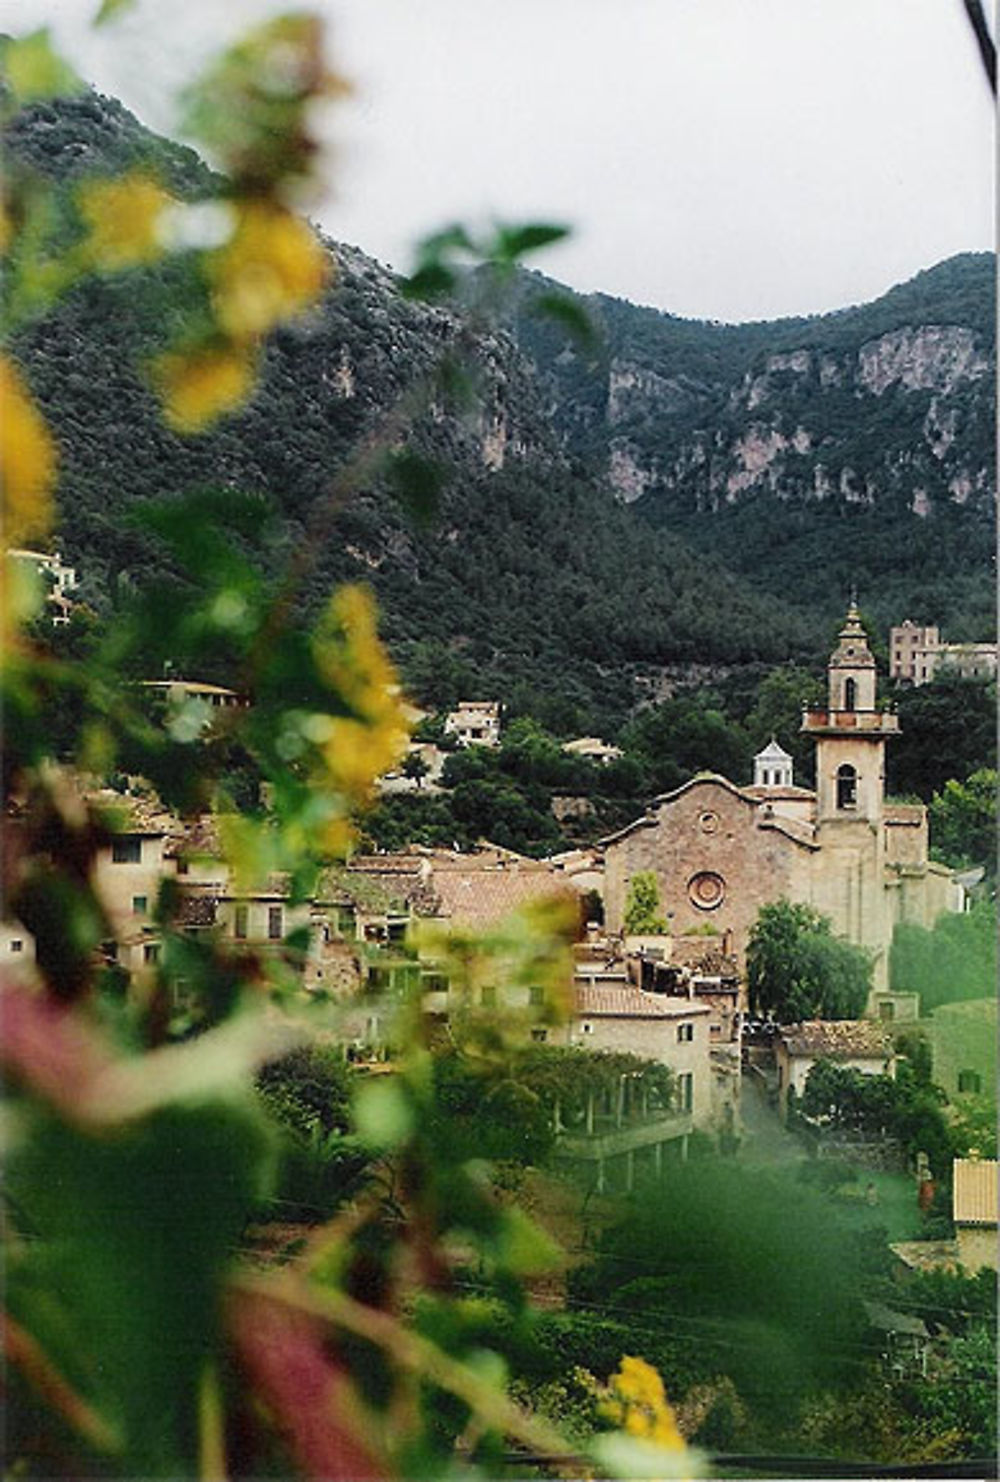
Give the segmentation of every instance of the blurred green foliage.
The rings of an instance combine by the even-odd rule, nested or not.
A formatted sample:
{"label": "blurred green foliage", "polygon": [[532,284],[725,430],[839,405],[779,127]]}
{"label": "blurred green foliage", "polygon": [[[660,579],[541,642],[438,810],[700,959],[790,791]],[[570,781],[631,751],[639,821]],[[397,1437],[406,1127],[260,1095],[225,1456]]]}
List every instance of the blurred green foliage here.
{"label": "blurred green foliage", "polygon": [[890,985],[895,989],[920,993],[921,1014],[930,1015],[939,1005],[992,997],[995,992],[997,977],[997,932],[996,903],[984,898],[965,913],[944,913],[931,930],[912,924],[900,923],[895,929],[890,951]]}

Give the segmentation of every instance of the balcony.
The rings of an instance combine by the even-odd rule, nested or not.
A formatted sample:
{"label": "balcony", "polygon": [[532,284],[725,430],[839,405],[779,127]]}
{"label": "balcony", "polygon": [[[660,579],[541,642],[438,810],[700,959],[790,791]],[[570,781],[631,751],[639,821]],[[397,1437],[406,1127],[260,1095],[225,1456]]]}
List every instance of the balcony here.
{"label": "balcony", "polygon": [[560,1155],[584,1160],[609,1158],[689,1136],[693,1129],[693,1120],[690,1113],[660,1113],[619,1125],[609,1125],[596,1118],[593,1132],[574,1129],[560,1132],[557,1139],[557,1150]]}
{"label": "balcony", "polygon": [[898,734],[900,721],[894,711],[867,711],[815,709],[803,711],[801,731],[816,734],[826,734],[854,732],[864,736],[888,736]]}

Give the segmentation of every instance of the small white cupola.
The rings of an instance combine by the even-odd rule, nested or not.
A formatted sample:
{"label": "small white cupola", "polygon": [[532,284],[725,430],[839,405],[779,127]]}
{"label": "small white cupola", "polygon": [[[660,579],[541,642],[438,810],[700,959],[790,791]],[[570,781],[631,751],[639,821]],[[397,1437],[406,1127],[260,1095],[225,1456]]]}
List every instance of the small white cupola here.
{"label": "small white cupola", "polygon": [[754,756],[754,785],[761,787],[791,787],[793,783],[793,759],[772,737],[768,745]]}

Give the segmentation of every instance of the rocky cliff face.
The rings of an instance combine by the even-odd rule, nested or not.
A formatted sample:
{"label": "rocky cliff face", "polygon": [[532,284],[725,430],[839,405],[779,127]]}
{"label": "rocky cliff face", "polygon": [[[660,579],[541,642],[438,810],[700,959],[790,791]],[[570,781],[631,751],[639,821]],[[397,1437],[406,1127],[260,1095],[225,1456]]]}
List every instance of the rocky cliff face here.
{"label": "rocky cliff face", "polygon": [[[709,404],[667,378],[632,367],[624,374],[616,362],[609,378],[607,476],[619,497],[628,502],[644,497],[708,514],[753,492],[784,500],[827,500],[873,504],[886,499],[923,517],[942,503],[973,504],[989,514],[994,494],[988,448],[992,423],[993,357],[967,326],[922,325],[896,330],[839,353],[807,348],[763,356],[748,369],[720,403],[719,388]],[[638,435],[631,429],[642,411]]]}
{"label": "rocky cliff face", "polygon": [[585,362],[564,349],[557,359],[524,319],[520,336],[549,392],[566,447],[597,465],[621,499],[678,512],[711,513],[753,494],[789,501],[890,502],[920,515],[948,503],[975,506],[992,518],[994,343],[992,257],[969,254],[931,270],[872,305],[814,319],[741,326],[699,325],[598,297],[586,301],[604,338],[603,350]]}

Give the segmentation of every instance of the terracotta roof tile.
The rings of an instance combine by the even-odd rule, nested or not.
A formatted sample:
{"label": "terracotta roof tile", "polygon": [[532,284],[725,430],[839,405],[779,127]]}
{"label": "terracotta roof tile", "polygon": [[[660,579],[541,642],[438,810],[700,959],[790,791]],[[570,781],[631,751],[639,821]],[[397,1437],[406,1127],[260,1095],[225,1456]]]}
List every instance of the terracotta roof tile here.
{"label": "terracotta roof tile", "polygon": [[755,799],[766,801],[782,800],[797,801],[815,801],[817,792],[794,784],[765,786],[761,784],[752,784],[744,787],[743,792]]}
{"label": "terracotta roof tile", "polygon": [[518,865],[499,868],[450,868],[433,870],[433,887],[440,901],[439,915],[457,924],[482,927],[496,923],[518,909],[534,902],[555,897],[564,897],[577,901],[577,894],[567,885],[563,876],[547,867],[523,868]]}
{"label": "terracotta roof tile", "polygon": [[704,939],[677,937],[673,942],[668,964],[687,968],[697,974],[714,977],[739,978],[739,968],[736,958],[721,952],[718,945],[707,943]]}
{"label": "terracotta roof tile", "polygon": [[998,1221],[998,1162],[994,1159],[954,1159],[953,1164],[953,1218],[955,1223],[981,1225],[996,1225]]}
{"label": "terracotta roof tile", "polygon": [[165,856],[170,857],[206,856],[216,859],[221,859],[222,851],[217,818],[209,813],[184,823],[183,832],[169,842],[165,849]]}
{"label": "terracotta roof tile", "polygon": [[121,794],[108,787],[86,793],[86,801],[108,816],[115,833],[138,833],[149,836],[180,836],[183,827],[179,820],[167,811],[159,799],[151,795]]}
{"label": "terracotta roof tile", "polygon": [[890,1058],[892,1047],[891,1037],[877,1022],[869,1020],[804,1021],[781,1029],[780,1035],[790,1055],[832,1059],[851,1058]]}
{"label": "terracotta roof tile", "polygon": [[391,875],[408,874],[419,874],[427,867],[420,855],[400,852],[393,854],[355,855],[351,858],[346,867],[348,873],[355,871],[370,875],[381,874]]}
{"label": "terracotta roof tile", "polygon": [[584,983],[577,982],[574,987],[576,1013],[580,1016],[652,1019],[670,1019],[711,1012],[707,1006],[688,999],[671,998],[665,995],[647,993],[635,987]]}
{"label": "terracotta roof tile", "polygon": [[888,1247],[906,1266],[918,1271],[943,1270],[957,1272],[959,1268],[957,1241],[952,1240],[947,1241],[925,1241],[891,1242]]}

